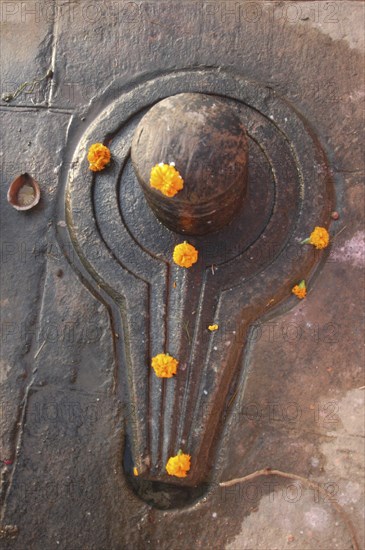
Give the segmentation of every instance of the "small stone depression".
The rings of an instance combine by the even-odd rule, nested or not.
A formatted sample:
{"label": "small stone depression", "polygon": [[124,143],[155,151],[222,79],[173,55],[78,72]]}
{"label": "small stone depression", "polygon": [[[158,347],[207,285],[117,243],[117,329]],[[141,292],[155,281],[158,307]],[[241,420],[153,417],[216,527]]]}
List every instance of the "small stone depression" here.
{"label": "small stone depression", "polygon": [[163,510],[170,510],[192,505],[195,502],[199,500],[211,490],[211,485],[208,483],[202,483],[196,486],[185,486],[174,483],[174,478],[172,478],[170,483],[162,481],[158,481],[141,476],[134,475],[133,470],[133,462],[129,439],[127,436],[125,443],[125,447],[123,463],[123,469],[128,483],[132,490],[139,498],[155,508]]}
{"label": "small stone depression", "polygon": [[29,210],[38,204],[40,197],[40,189],[38,183],[27,172],[17,177],[11,184],[8,190],[7,198],[9,203],[17,210],[22,211]]}

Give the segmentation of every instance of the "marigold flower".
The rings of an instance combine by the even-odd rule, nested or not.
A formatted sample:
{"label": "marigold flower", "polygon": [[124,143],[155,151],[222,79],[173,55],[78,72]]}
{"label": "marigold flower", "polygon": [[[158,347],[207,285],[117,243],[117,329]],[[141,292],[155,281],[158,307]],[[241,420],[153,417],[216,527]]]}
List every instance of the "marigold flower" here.
{"label": "marigold flower", "polygon": [[159,354],[152,358],[152,362],[151,365],[154,370],[157,377],[164,378],[170,378],[175,375],[177,371],[178,361],[174,358],[167,354]]}
{"label": "marigold flower", "polygon": [[139,475],[138,470],[135,466],[133,469],[133,472],[134,476],[138,476]]}
{"label": "marigold flower", "polygon": [[91,145],[88,153],[87,158],[89,162],[89,169],[95,172],[103,170],[110,162],[111,156],[110,150],[106,146],[101,143],[96,143]]}
{"label": "marigold flower", "polygon": [[219,327],[218,324],[212,324],[214,325],[209,325],[208,328],[209,331],[214,331],[218,330]]}
{"label": "marigold flower", "polygon": [[292,293],[298,297],[300,299],[301,299],[305,298],[306,294],[306,287],[305,280],[302,280],[299,284],[294,286],[292,289]]}
{"label": "marigold flower", "polygon": [[175,196],[179,191],[183,189],[184,183],[183,179],[180,174],[176,169],[173,163],[168,164],[160,163],[151,168],[150,183],[151,187],[157,189],[166,196],[171,197]]}
{"label": "marigold flower", "polygon": [[178,477],[182,478],[187,476],[187,473],[190,469],[190,462],[191,456],[183,453],[180,449],[176,456],[170,457],[166,465],[166,470],[169,475]]}
{"label": "marigold flower", "polygon": [[328,231],[324,228],[322,227],[316,226],[312,233],[311,233],[310,237],[301,242],[303,243],[301,244],[310,244],[314,245],[317,249],[323,249],[327,247],[329,243],[329,235]]}
{"label": "marigold flower", "polygon": [[176,264],[182,267],[190,268],[193,264],[197,262],[198,258],[198,252],[195,247],[186,242],[175,246],[173,254],[173,259]]}

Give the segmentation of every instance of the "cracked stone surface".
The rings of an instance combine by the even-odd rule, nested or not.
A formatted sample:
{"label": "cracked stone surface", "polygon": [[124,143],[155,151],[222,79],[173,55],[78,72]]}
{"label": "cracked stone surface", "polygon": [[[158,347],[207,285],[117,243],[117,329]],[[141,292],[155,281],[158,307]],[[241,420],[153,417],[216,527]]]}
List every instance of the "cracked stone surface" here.
{"label": "cracked stone surface", "polygon": [[[349,531],[331,503],[303,484],[276,477],[262,477],[228,489],[215,486],[202,500],[187,508],[168,511],[156,510],[134,496],[122,472],[125,412],[115,390],[115,360],[108,307],[83,284],[59,248],[55,235],[58,175],[63,162],[70,118],[77,119],[81,133],[94,112],[87,107],[92,98],[96,109],[103,91],[109,87],[117,94],[121,86],[144,75],[200,66],[225,67],[265,84],[286,98],[306,117],[327,152],[334,177],[339,220],[331,224],[333,242],[327,258],[303,302],[288,301],[288,307],[275,316],[262,320],[253,333],[249,354],[249,377],[231,404],[232,427],[224,436],[220,480],[229,480],[268,467],[304,476],[331,492],[353,524],[360,548],[364,547],[363,444],[364,431],[363,324],[361,276],[364,268],[363,193],[363,33],[364,3],[356,2],[255,2],[154,3],[61,1],[52,12],[49,2],[4,2],[1,8],[1,94],[13,91],[24,82],[42,77],[49,67],[55,72],[53,78],[7,104],[2,101],[1,212],[1,434],[2,487],[1,546],[7,549],[76,549],[170,548],[172,539],[177,549],[212,547],[231,549],[352,549]],[[5,200],[10,181],[26,170],[39,182],[42,192],[40,205],[28,213],[17,213]]]}

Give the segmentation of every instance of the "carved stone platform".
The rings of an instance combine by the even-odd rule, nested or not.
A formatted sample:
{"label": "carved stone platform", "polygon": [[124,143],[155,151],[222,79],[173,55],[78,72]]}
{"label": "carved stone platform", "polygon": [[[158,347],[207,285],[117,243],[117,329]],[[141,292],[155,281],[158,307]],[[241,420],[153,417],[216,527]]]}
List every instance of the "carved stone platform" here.
{"label": "carved stone platform", "polygon": [[[229,72],[205,69],[168,73],[153,79],[138,82],[121,91],[118,97],[105,95],[102,108],[94,108],[92,122],[83,130],[74,130],[69,142],[70,167],[63,170],[64,199],[59,210],[59,219],[66,219],[69,236],[60,231],[59,240],[72,265],[88,288],[110,308],[112,334],[118,361],[118,393],[128,406],[127,421],[128,436],[124,469],[138,493],[142,480],[184,487],[201,487],[210,481],[223,425],[224,412],[233,396],[243,391],[245,375],[243,364],[246,341],[253,322],[291,296],[289,289],[301,279],[307,279],[320,258],[311,247],[299,245],[300,241],[309,235],[315,225],[328,226],[332,199],[332,184],[323,151],[305,120],[292,106],[265,87]],[[150,209],[133,170],[130,158],[131,139],[138,123],[151,106],[162,99],[183,92],[199,92],[215,96],[231,107],[247,129],[249,140],[248,188],[246,198],[237,216],[218,233],[188,239],[199,251],[199,260],[193,270],[181,269],[172,262],[172,250],[183,238],[159,223]],[[89,145],[101,141],[112,150],[111,167],[95,175],[89,171],[86,157]],[[157,379],[150,367],[151,357],[166,351],[180,360],[178,375],[170,380]],[[171,478],[165,471],[166,461],[180,449],[192,456],[192,468],[185,479]],[[219,331],[209,333],[207,326],[213,323],[219,324]],[[138,479],[131,475],[133,465],[139,469]]]}

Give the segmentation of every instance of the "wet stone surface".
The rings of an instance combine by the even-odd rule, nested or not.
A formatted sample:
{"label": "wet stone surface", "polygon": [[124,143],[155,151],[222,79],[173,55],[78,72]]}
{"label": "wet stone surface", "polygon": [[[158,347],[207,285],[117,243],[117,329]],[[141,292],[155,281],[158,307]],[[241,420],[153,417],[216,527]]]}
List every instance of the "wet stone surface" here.
{"label": "wet stone surface", "polygon": [[[364,504],[361,483],[362,462],[363,356],[359,281],[365,257],[362,212],[364,163],[361,148],[362,113],[361,20],[363,6],[356,2],[299,3],[285,12],[285,5],[258,1],[256,14],[239,2],[228,14],[228,3],[174,4],[170,6],[154,3],[98,3],[98,9],[86,2],[60,3],[53,18],[42,2],[36,3],[39,15],[24,12],[23,2],[3,3],[2,22],[9,37],[21,32],[23,45],[15,61],[7,64],[5,78],[17,85],[41,77],[51,65],[55,76],[29,94],[20,93],[13,102],[1,104],[4,149],[1,166],[2,271],[1,288],[2,331],[1,406],[2,513],[1,546],[7,549],[69,549],[170,548],[172,539],[176,548],[240,548],[352,549],[350,534],[332,505],[307,487],[293,487],[288,479],[262,478],[229,489],[216,486],[219,481],[240,477],[266,466],[296,473],[329,489],[352,522],[361,547],[364,543],[363,522]],[[306,119],[328,154],[337,198],[331,209],[339,212],[339,218],[331,223],[332,246],[311,281],[307,298],[299,303],[291,296],[282,308],[242,332],[233,322],[221,327],[220,341],[242,343],[250,335],[246,382],[229,399],[221,416],[222,431],[216,477],[210,491],[194,505],[166,512],[152,507],[135,495],[122,471],[126,426],[132,414],[121,389],[116,342],[122,331],[114,323],[108,295],[102,288],[97,295],[75,253],[60,236],[68,231],[66,221],[61,215],[60,168],[68,171],[71,159],[67,152],[75,147],[86,130],[104,108],[102,91],[109,87],[111,99],[119,97],[123,86],[132,81],[139,86],[153,76],[184,69],[205,69],[198,73],[202,88],[218,82],[204,71],[207,66],[236,73],[286,98]],[[41,202],[29,213],[17,213],[5,200],[9,184],[23,172],[29,172],[41,185]],[[259,248],[254,260],[269,261],[277,240]],[[131,197],[121,194],[132,228],[136,214]],[[2,57],[14,58],[14,44],[2,39]],[[221,95],[237,94],[238,82],[221,85]],[[228,258],[233,256],[228,237],[220,243]],[[150,235],[143,229],[140,238],[150,244]],[[10,91],[3,78],[1,94]],[[266,168],[261,168],[263,177],[270,177]],[[73,131],[67,134],[71,116]]]}
{"label": "wet stone surface", "polygon": [[[66,217],[68,232],[59,231],[60,246],[76,250],[69,262],[77,269],[85,271],[85,277],[97,297],[100,289],[106,292],[110,305],[113,325],[122,327],[113,343],[118,357],[116,386],[124,400],[135,405],[128,418],[125,469],[130,472],[133,464],[138,470],[137,484],[146,478],[157,482],[172,483],[164,470],[168,459],[184,446],[194,458],[189,475],[173,484],[192,488],[212,482],[211,471],[216,465],[215,455],[222,426],[221,413],[244,380],[241,358],[244,354],[245,341],[232,338],[229,327],[235,326],[242,336],[248,327],[289,295],[294,280],[308,276],[322,258],[309,247],[301,247],[302,236],[310,233],[315,224],[327,226],[333,198],[332,182],[324,154],[307,126],[284,101],[269,96],[265,88],[241,79],[239,91],[217,110],[216,90],[239,79],[225,72],[186,70],[144,81],[142,96],[139,85],[113,101],[86,130],[72,154],[71,170],[61,177],[60,189],[65,188],[65,213],[60,203],[58,214],[62,222]],[[180,269],[172,260],[173,243],[182,239],[155,219],[148,204],[155,199],[154,208],[161,204],[160,196],[146,189],[147,168],[136,155],[140,142],[146,142],[146,155],[151,153],[149,131],[143,126],[145,119],[153,118],[156,107],[176,104],[182,111],[199,113],[197,104],[213,122],[211,150],[205,153],[204,145],[196,145],[208,159],[220,141],[213,126],[220,121],[231,128],[230,139],[226,139],[227,153],[236,147],[238,158],[243,154],[237,146],[235,132],[241,136],[242,146],[246,146],[246,138],[241,129],[246,127],[253,153],[248,172],[248,191],[234,218],[216,235],[195,235],[189,239],[199,251],[199,261],[193,270]],[[185,216],[191,203],[198,210],[206,197],[209,204],[217,200],[211,182],[198,182],[190,189],[192,174],[188,163],[182,170],[187,183],[172,205],[181,205]],[[113,161],[105,172],[91,176],[84,152],[98,139],[109,144]],[[173,381],[158,380],[147,367],[152,357],[161,352],[169,353],[180,361],[179,373]],[[176,161],[181,165],[184,156],[193,161],[194,156],[185,153],[195,135],[195,124],[185,138],[176,135]],[[148,112],[134,131],[140,112],[165,95],[167,90],[172,96],[160,102]],[[213,95],[188,94],[192,105],[186,106],[185,94],[172,95],[188,86],[192,92],[209,90]],[[222,326],[219,334],[211,334],[207,328],[214,318]],[[257,253],[274,238],[275,246],[270,256]],[[137,141],[132,142],[132,161],[135,171],[127,171],[131,133]],[[131,191],[137,197],[132,206],[134,217],[130,216],[127,197]],[[265,181],[259,177],[263,166],[272,175]],[[217,174],[217,188],[224,188],[225,178]],[[136,176],[145,171],[141,193]],[[197,158],[199,174],[203,175],[205,162]],[[210,79],[209,85],[201,86],[200,74]],[[187,197],[186,188],[193,193],[196,187],[196,200]],[[150,234],[149,246],[140,237]],[[215,154],[218,171],[220,150]],[[182,132],[186,119],[181,117],[180,123]],[[203,219],[197,218],[197,229],[201,227]],[[217,223],[222,225],[222,217],[217,213]],[[124,199],[118,204],[118,194]],[[229,243],[229,253],[223,245]]]}
{"label": "wet stone surface", "polygon": [[[153,106],[141,120],[134,133],[131,148],[131,158],[135,172],[151,208],[162,223],[177,233],[199,235],[215,232],[227,225],[234,218],[241,206],[247,189],[248,144],[247,131],[233,109],[219,97],[196,94],[178,94],[165,99]],[[150,175],[152,167],[161,163],[172,163],[176,166],[183,181],[183,188],[172,200],[150,186]]]}

